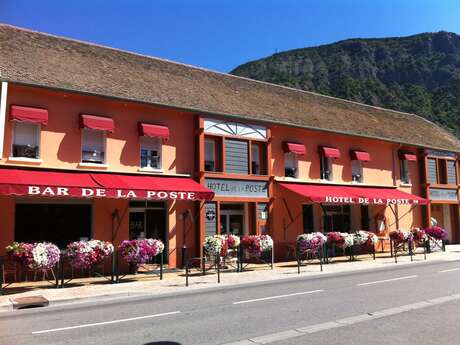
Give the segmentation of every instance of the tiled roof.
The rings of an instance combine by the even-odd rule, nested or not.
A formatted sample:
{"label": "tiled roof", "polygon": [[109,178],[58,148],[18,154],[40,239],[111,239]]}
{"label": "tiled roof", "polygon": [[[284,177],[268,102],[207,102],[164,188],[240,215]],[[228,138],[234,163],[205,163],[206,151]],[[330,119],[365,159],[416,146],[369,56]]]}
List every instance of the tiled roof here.
{"label": "tiled roof", "polygon": [[0,25],[0,79],[20,83],[74,91],[179,108],[197,112],[238,117],[251,120],[283,124],[366,137],[373,137],[405,144],[460,152],[460,141],[436,125],[416,115],[378,108],[317,94],[202,69],[165,60],[23,29],[7,25]]}

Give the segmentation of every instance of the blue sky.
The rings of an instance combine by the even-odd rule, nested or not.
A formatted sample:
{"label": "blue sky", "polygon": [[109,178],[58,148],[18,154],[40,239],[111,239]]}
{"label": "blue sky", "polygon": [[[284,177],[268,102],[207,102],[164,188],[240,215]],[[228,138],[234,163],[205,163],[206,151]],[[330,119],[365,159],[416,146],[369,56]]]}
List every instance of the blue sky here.
{"label": "blue sky", "polygon": [[125,0],[64,0],[0,0],[0,22],[7,23],[36,30],[92,42],[226,72],[242,63],[270,55],[274,52],[329,43],[348,38],[403,36],[423,32],[444,30],[460,33],[460,0],[318,0],[314,1],[274,0]]}

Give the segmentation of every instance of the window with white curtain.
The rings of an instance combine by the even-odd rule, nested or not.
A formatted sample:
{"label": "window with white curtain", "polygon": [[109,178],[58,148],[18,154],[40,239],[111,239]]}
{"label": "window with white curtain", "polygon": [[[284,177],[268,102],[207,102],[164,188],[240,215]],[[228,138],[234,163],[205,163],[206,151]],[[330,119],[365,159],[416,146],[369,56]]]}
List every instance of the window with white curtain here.
{"label": "window with white curtain", "polygon": [[152,169],[161,169],[162,166],[161,161],[162,142],[161,138],[157,137],[140,137],[140,162],[141,168]]}
{"label": "window with white curtain", "polygon": [[84,128],[86,129],[82,129],[82,162],[84,163],[105,164],[106,160],[106,153],[105,155],[106,147],[106,135],[105,131],[94,130]]}
{"label": "window with white curtain", "polygon": [[352,182],[362,183],[363,181],[363,171],[362,162],[358,160],[353,160],[351,161],[352,173]]}
{"label": "window with white curtain", "polygon": [[296,153],[288,152],[284,154],[285,170],[285,177],[298,178],[298,161]]}
{"label": "window with white curtain", "polygon": [[35,123],[27,122],[22,122],[14,121],[13,135],[12,154],[13,157],[34,158],[39,158],[39,147],[40,125]]}

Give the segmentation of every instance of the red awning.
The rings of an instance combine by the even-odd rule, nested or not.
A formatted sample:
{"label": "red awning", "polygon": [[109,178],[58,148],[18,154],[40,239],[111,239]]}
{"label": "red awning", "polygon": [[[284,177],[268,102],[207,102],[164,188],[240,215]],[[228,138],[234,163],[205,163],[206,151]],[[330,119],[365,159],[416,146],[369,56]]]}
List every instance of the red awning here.
{"label": "red awning", "polygon": [[29,107],[14,105],[12,105],[10,111],[10,119],[13,120],[25,122],[30,122],[42,124],[47,126],[48,120],[48,111],[45,109]]}
{"label": "red awning", "polygon": [[325,157],[332,158],[340,158],[341,154],[339,149],[330,147],[321,147],[320,150],[321,154]]}
{"label": "red awning", "polygon": [[139,123],[139,135],[141,136],[154,137],[159,137],[163,139],[165,141],[169,140],[170,133],[169,128],[165,126],[142,123]]}
{"label": "red awning", "polygon": [[284,142],[284,151],[286,152],[290,152],[295,154],[302,155],[306,154],[306,149],[305,145],[301,144],[288,142]]}
{"label": "red awning", "polygon": [[309,199],[314,202],[319,203],[348,204],[366,204],[389,205],[400,204],[415,205],[419,204],[421,205],[428,204],[428,200],[415,195],[403,192],[394,188],[363,187],[347,186],[320,185],[306,184],[299,184],[281,183],[281,186],[291,191]]}
{"label": "red awning", "polygon": [[115,125],[113,120],[112,118],[90,115],[82,114],[80,118],[81,126],[83,128],[105,131],[112,133],[113,133],[115,129]]}
{"label": "red awning", "polygon": [[416,161],[417,159],[417,155],[411,152],[405,151],[400,151],[399,154],[399,158],[403,160],[412,161]]}
{"label": "red awning", "polygon": [[0,195],[43,196],[52,197],[56,196],[86,198],[116,198],[158,200],[174,199],[185,200],[211,200],[215,193],[190,178],[176,177],[163,177],[140,175],[126,175],[102,173],[81,173],[46,171],[9,169],[0,169]]}
{"label": "red awning", "polygon": [[359,151],[354,150],[350,151],[350,156],[352,160],[357,160],[361,161],[366,162],[370,161],[370,155],[369,153],[364,151]]}

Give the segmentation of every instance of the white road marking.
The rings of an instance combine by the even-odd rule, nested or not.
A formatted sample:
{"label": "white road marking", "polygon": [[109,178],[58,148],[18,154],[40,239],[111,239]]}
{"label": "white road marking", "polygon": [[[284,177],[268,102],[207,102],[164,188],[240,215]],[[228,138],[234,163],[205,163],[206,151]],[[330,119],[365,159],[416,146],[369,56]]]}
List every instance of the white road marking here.
{"label": "white road marking", "polygon": [[459,271],[460,269],[460,268],[455,268],[453,269],[448,269],[439,271],[439,273],[443,273],[455,271]]}
{"label": "white road marking", "polygon": [[401,280],[416,278],[418,276],[416,275],[412,275],[410,276],[406,276],[389,279],[376,281],[357,284],[355,285],[358,286],[363,286],[377,284],[389,282]]}
{"label": "white road marking", "polygon": [[365,314],[361,314],[337,320],[311,325],[305,327],[287,330],[241,340],[234,342],[223,344],[226,345],[250,345],[267,344],[276,341],[281,341],[285,339],[290,339],[328,330],[341,327],[346,327],[352,325],[366,322],[407,312],[418,309],[425,308],[460,299],[460,294],[454,294],[440,297],[414,303],[386,309]]}
{"label": "white road marking", "polygon": [[119,323],[139,320],[143,319],[154,318],[158,317],[171,315],[178,314],[181,312],[179,311],[173,311],[175,312],[170,312],[143,316],[123,319],[94,323],[77,325],[78,326],[72,326],[52,329],[37,331],[32,332],[32,334],[41,334],[68,330],[75,329],[90,327],[105,325]]}
{"label": "white road marking", "polygon": [[303,292],[294,293],[290,294],[274,296],[261,298],[248,300],[239,301],[232,303],[235,305],[239,304],[256,302],[261,301],[276,299],[289,297],[294,296],[304,295],[309,294],[322,292],[325,290],[321,289],[319,290],[315,290]]}

